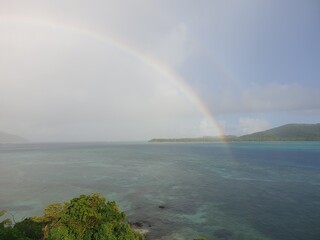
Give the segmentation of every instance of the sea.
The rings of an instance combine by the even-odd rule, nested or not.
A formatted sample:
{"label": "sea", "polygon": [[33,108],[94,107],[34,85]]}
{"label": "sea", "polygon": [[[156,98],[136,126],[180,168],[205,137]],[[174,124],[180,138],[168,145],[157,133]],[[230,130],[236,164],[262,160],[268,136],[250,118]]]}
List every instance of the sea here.
{"label": "sea", "polygon": [[67,201],[82,194],[101,193],[110,201],[117,201],[121,211],[125,211],[128,221],[142,223],[142,228],[147,234],[147,239],[174,240],[191,240],[197,237],[204,237],[208,239],[237,240],[320,240],[320,142],[241,142],[219,143],[139,143],[76,143],[4,144],[0,145],[0,209],[9,211],[17,221],[27,217],[41,214],[44,206],[51,203]]}

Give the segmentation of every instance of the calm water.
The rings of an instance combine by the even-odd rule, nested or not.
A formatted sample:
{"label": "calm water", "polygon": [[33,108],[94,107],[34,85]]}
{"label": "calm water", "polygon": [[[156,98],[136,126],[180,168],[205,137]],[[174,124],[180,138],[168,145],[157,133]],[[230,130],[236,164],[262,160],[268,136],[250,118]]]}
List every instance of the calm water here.
{"label": "calm water", "polygon": [[[84,193],[101,192],[110,200],[116,200],[131,221],[144,221],[144,228],[149,229],[149,239],[192,239],[197,236],[203,236],[213,240],[215,230],[223,228],[232,232],[231,240],[269,239],[280,240],[320,240],[320,142],[282,142],[280,143],[231,143],[227,145],[219,143],[175,144],[159,144],[155,143],[113,144],[96,143],[84,144],[46,144],[0,145],[0,209],[10,210],[18,218],[40,214],[44,205],[57,201],[64,201]],[[158,205],[164,205],[165,209],[160,209]]]}

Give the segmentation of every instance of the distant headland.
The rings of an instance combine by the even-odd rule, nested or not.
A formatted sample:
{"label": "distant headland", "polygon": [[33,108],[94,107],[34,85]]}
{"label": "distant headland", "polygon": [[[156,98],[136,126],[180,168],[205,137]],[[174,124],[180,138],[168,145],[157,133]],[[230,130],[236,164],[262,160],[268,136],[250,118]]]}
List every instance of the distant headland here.
{"label": "distant headland", "polygon": [[225,141],[229,142],[238,141],[320,141],[320,123],[315,124],[288,124],[278,127],[263,131],[241,136],[225,135],[216,137],[212,137],[208,136],[196,138],[166,138],[152,139],[148,142],[220,142]]}
{"label": "distant headland", "polygon": [[3,132],[0,131],[0,144],[9,143],[21,143],[28,142],[28,140],[22,137],[15,135]]}

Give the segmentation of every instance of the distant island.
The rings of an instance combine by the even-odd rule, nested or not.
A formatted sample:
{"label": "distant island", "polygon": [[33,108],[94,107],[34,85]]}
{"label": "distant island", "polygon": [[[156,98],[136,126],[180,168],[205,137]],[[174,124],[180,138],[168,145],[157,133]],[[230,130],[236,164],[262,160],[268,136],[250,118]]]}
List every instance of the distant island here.
{"label": "distant island", "polygon": [[278,127],[263,131],[241,136],[226,135],[215,137],[205,136],[207,137],[191,138],[168,138],[152,139],[148,142],[218,142],[225,141],[229,142],[236,141],[320,141],[320,123],[315,124],[288,124]]}
{"label": "distant island", "polygon": [[224,136],[217,137],[219,136],[214,137],[208,136],[193,138],[158,138],[149,140],[148,142],[218,142],[222,141],[222,139],[229,141],[238,141],[239,139],[239,137],[231,135],[224,135]]}
{"label": "distant island", "polygon": [[21,143],[28,142],[28,140],[22,137],[15,135],[3,132],[0,131],[0,144],[9,143]]}

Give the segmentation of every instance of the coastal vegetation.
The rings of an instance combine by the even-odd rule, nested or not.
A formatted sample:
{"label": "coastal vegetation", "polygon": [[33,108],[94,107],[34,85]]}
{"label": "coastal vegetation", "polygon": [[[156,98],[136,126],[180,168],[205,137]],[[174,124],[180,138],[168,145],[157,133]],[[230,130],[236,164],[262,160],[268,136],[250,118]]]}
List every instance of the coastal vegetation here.
{"label": "coastal vegetation", "polygon": [[[13,224],[9,218],[4,219],[0,224],[0,240],[36,240],[40,239],[53,240],[59,239],[70,240],[76,240],[80,239],[87,240],[95,239],[100,240],[143,240],[145,236],[136,230],[132,229],[126,219],[125,213],[121,212],[115,202],[111,201],[106,202],[106,200],[101,194],[93,194],[89,195],[82,195],[65,203],[54,203],[45,207],[43,215],[25,219],[23,221]],[[6,212],[2,211],[0,216],[4,216]]]}
{"label": "coastal vegetation", "polygon": [[188,138],[157,138],[149,140],[149,142],[184,142],[188,143],[199,142],[213,142],[232,141],[239,141],[239,137],[235,136],[221,136],[217,137],[205,136],[204,137]]}
{"label": "coastal vegetation", "polygon": [[[148,141],[151,142],[221,142],[250,141],[320,141],[320,123],[315,124],[288,124],[278,127],[259,132],[254,133],[240,136],[231,135],[213,136],[207,136],[191,138],[186,137],[184,138],[155,138]],[[29,142],[26,138],[11,134],[0,131],[0,143],[20,143]]]}
{"label": "coastal vegetation", "polygon": [[[135,223],[130,226],[126,219],[125,213],[120,211],[118,207],[114,201],[107,201],[102,195],[94,193],[90,195],[80,195],[80,197],[74,198],[68,202],[62,203],[53,203],[45,207],[43,215],[26,218],[19,222],[15,222],[12,215],[8,218],[3,217],[7,214],[5,211],[0,211],[0,218],[5,218],[0,222],[0,240],[80,240],[144,240],[145,236],[137,230],[132,228],[131,226],[139,225],[139,223]],[[193,240],[207,240],[201,237]]]}
{"label": "coastal vegetation", "polygon": [[241,136],[239,140],[246,141],[320,141],[320,123],[316,124],[289,124],[274,128],[265,131],[254,133],[247,135]]}
{"label": "coastal vegetation", "polygon": [[274,128],[264,131],[241,136],[240,137],[227,135],[216,137],[210,137],[188,138],[171,138],[153,139],[148,142],[220,142],[224,141],[229,142],[252,141],[320,141],[320,123],[316,124],[289,124]]}

